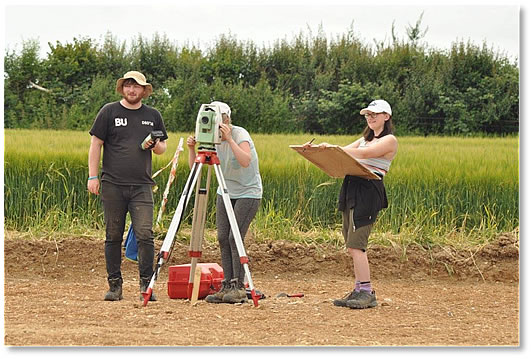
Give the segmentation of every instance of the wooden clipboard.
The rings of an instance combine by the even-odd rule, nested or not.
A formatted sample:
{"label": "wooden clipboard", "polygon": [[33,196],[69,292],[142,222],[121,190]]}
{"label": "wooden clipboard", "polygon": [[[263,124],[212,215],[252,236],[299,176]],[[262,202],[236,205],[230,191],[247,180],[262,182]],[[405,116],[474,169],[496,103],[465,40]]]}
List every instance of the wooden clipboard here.
{"label": "wooden clipboard", "polygon": [[290,147],[322,170],[330,176],[336,178],[343,178],[347,175],[357,176],[368,179],[375,179],[380,180],[381,178],[372,171],[346,152],[339,146],[335,145],[322,148],[315,146],[307,148],[304,148],[300,145],[290,145]]}

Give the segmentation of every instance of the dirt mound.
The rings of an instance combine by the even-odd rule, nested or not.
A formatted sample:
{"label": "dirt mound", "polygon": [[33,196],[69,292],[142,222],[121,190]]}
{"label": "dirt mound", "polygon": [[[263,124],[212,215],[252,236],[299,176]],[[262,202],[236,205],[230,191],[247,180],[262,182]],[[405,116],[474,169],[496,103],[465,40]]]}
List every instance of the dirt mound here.
{"label": "dirt mound", "polygon": [[[374,279],[392,278],[417,279],[424,277],[443,279],[513,281],[519,281],[519,240],[511,233],[499,235],[496,241],[474,249],[459,251],[453,248],[436,246],[428,250],[416,244],[405,248],[377,246],[371,246],[368,251],[372,275]],[[68,268],[72,271],[98,270],[105,266],[103,250],[104,243],[102,239],[86,238],[66,238],[51,240],[17,238],[17,234],[7,232],[4,244],[5,250],[5,265],[6,275],[29,271],[52,277],[58,273],[63,273],[63,269]],[[287,241],[273,241],[261,243],[247,241],[246,248],[253,272],[317,274],[315,273],[349,273],[353,265],[346,251],[332,246],[315,244],[309,245]],[[176,241],[168,265],[189,263],[188,244]],[[219,262],[219,250],[217,244],[207,243],[203,248],[201,262]],[[155,248],[161,248],[158,242]]]}
{"label": "dirt mound", "polygon": [[[397,278],[415,278],[421,276],[429,276],[433,278],[444,278],[496,280],[504,280],[517,281],[519,277],[518,268],[519,251],[517,239],[508,233],[499,237],[497,241],[474,250],[460,251],[450,248],[436,247],[429,250],[417,245],[412,245],[406,248],[375,246],[369,247],[368,254],[373,277],[377,279],[390,277]],[[292,272],[315,273],[319,272],[334,273],[345,273],[350,271],[352,267],[352,261],[344,249],[336,249],[328,246],[306,245],[289,242],[278,241],[264,244],[254,244],[249,246],[249,251],[254,267],[263,270],[284,270]]]}

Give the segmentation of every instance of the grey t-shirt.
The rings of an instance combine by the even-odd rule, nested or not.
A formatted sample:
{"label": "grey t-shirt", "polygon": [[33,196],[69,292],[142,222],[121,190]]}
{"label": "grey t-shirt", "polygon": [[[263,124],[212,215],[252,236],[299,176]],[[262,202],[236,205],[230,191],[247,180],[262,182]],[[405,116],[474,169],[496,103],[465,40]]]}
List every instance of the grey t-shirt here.
{"label": "grey t-shirt", "polygon": [[[220,166],[228,189],[229,195],[231,199],[246,198],[253,198],[258,199],[262,198],[262,183],[259,168],[259,163],[257,153],[253,142],[248,132],[244,128],[237,126],[232,126],[231,134],[234,141],[238,144],[246,141],[249,143],[251,151],[251,161],[249,167],[242,167],[234,155],[230,145],[224,140],[220,145],[216,145],[217,154],[220,160]],[[221,195],[221,188],[219,187],[217,193]]]}
{"label": "grey t-shirt", "polygon": [[152,157],[152,151],[140,149],[140,144],[152,130],[160,130],[165,134],[163,140],[168,138],[162,117],[157,110],[144,104],[137,110],[127,109],[118,102],[113,102],[103,106],[97,115],[92,127],[89,133],[104,141],[102,168],[102,181],[106,181],[121,185],[155,184],[151,177]]}

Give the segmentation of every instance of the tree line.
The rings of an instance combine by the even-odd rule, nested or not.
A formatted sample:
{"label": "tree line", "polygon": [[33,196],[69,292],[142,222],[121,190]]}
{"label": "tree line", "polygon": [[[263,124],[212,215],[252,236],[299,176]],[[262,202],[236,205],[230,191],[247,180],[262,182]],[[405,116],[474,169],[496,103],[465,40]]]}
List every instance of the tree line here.
{"label": "tree line", "polygon": [[116,80],[129,70],[142,71],[153,85],[155,93],[143,102],[160,110],[169,131],[192,132],[200,104],[217,100],[226,102],[231,106],[233,122],[255,133],[287,133],[348,134],[361,133],[366,123],[358,111],[375,98],[384,98],[392,105],[394,125],[398,134],[437,135],[506,134],[519,132],[519,69],[516,61],[488,47],[485,43],[480,46],[464,41],[453,43],[448,50],[433,49],[422,43],[423,32],[419,22],[406,30],[406,39],[398,39],[392,26],[391,41],[374,42],[373,46],[356,37],[353,25],[344,33],[328,39],[321,29],[315,34],[302,32],[291,39],[276,40],[272,45],[259,47],[252,41],[242,41],[230,34],[221,34],[207,50],[193,44],[177,45],[165,35],[156,34],[150,39],[139,35],[127,44],[108,33],[100,43],[90,38],[76,38],[66,43],[49,43],[49,51],[44,59],[39,58],[40,48],[36,40],[25,41],[20,52],[6,50],[4,61],[4,127],[88,130],[102,104],[121,99],[115,91]]}

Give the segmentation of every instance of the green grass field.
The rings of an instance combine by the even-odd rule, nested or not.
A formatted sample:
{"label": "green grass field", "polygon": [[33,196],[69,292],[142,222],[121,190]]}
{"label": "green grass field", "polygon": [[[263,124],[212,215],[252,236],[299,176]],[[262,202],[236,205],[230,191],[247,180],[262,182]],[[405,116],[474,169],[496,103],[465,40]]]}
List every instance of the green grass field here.
{"label": "green grass field", "polygon": [[[430,245],[434,243],[470,244],[488,240],[498,233],[519,230],[519,138],[399,137],[399,151],[385,180],[390,207],[381,212],[371,239],[375,242],[397,242]],[[4,197],[5,228],[21,231],[44,231],[50,233],[55,231],[88,232],[103,229],[103,214],[98,198],[88,194],[86,189],[87,157],[90,140],[89,132],[30,130],[5,130]],[[287,146],[294,144],[301,144],[316,136],[315,143],[327,142],[344,146],[360,136],[252,135],[258,151],[264,190],[264,196],[261,208],[252,226],[256,238],[342,243],[340,232],[341,217],[336,210],[336,201],[342,180],[330,178]],[[180,156],[177,177],[171,190],[162,228],[167,228],[188,173],[187,148]],[[161,156],[154,156],[154,172],[171,160],[180,137],[186,138],[190,133],[170,133],[167,152]],[[154,195],[157,212],[168,175],[168,168],[156,179],[159,189]],[[207,225],[213,229],[214,203],[211,199]]]}

